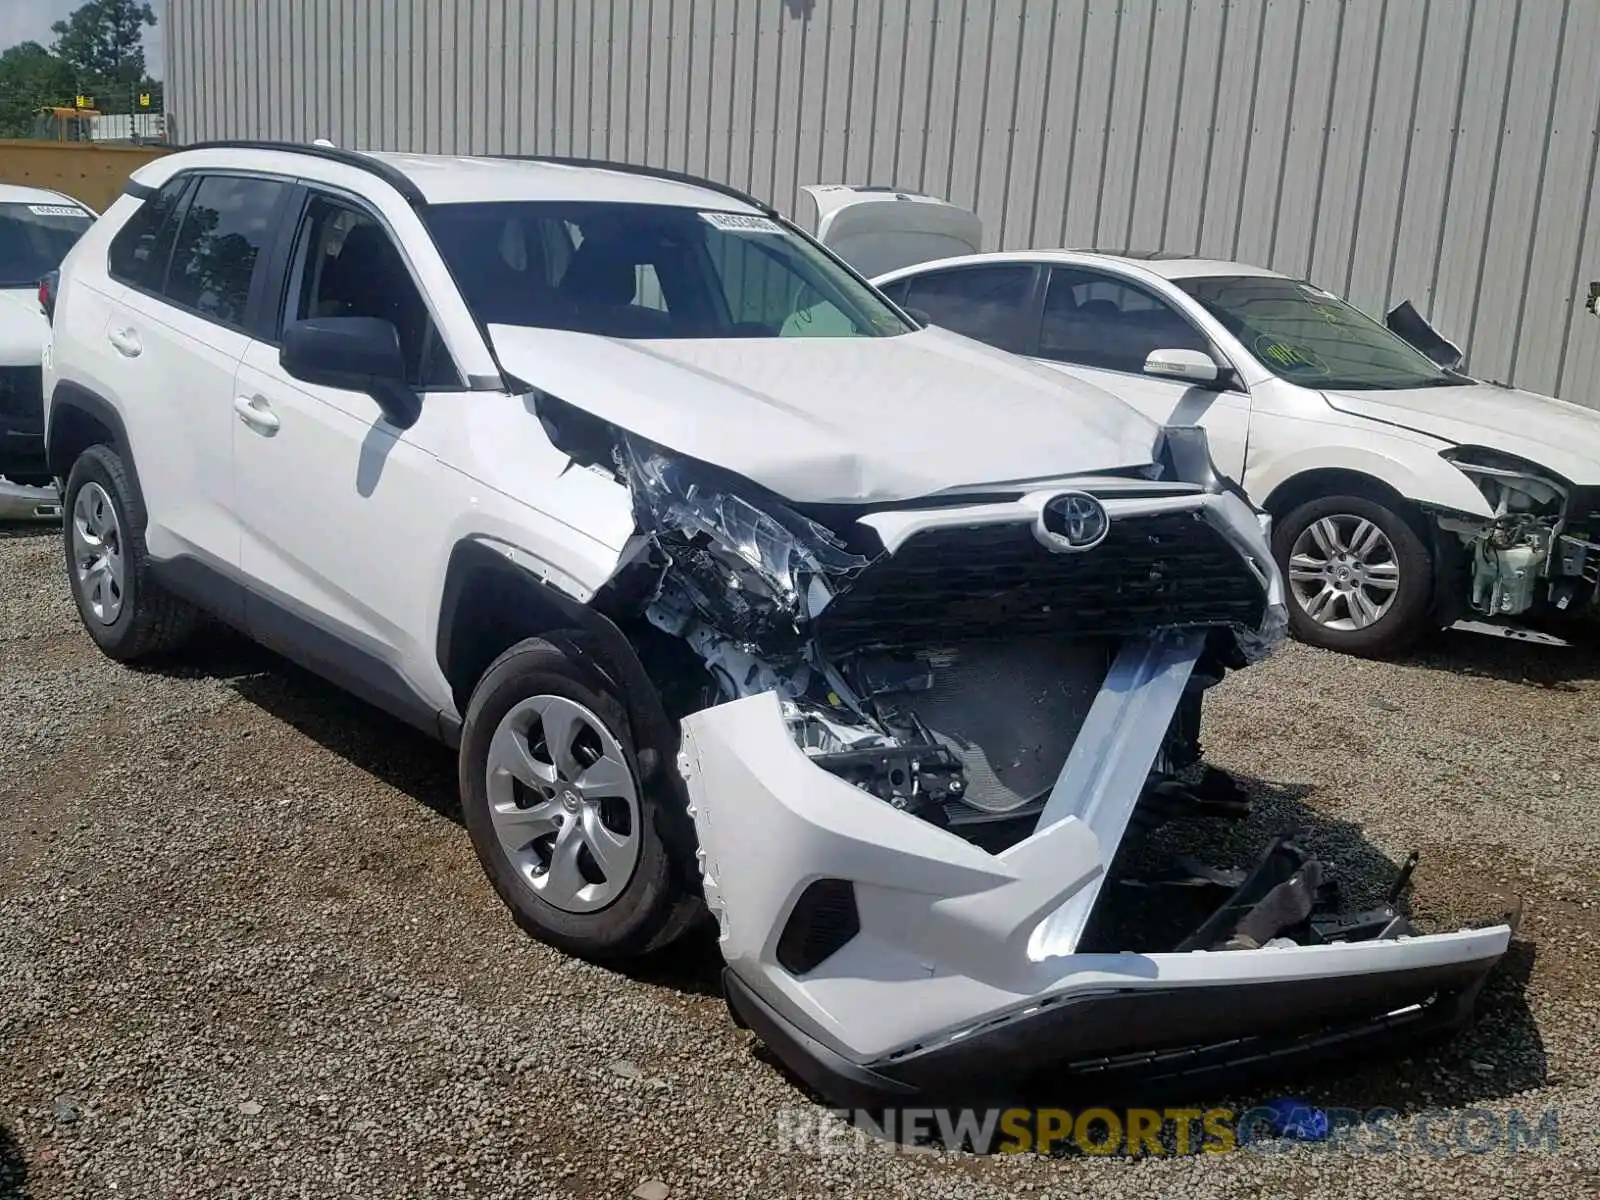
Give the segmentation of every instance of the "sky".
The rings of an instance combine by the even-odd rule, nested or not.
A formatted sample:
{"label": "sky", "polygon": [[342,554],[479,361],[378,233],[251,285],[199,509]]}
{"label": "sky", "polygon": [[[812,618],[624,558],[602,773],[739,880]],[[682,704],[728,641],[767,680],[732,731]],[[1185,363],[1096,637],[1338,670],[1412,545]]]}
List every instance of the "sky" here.
{"label": "sky", "polygon": [[[53,41],[51,26],[55,21],[65,19],[83,0],[0,0],[0,51],[19,42],[33,40],[47,46]],[[145,47],[147,67],[152,76],[158,78],[162,77],[164,40],[161,22],[165,17],[166,0],[151,0],[159,23],[156,27],[145,31]]]}

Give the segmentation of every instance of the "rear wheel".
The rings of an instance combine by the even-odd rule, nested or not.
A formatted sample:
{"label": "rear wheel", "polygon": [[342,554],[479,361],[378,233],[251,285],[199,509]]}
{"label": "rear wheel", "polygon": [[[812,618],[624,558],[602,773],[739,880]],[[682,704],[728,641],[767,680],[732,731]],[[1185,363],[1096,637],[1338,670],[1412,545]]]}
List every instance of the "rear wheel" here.
{"label": "rear wheel", "polygon": [[64,551],[72,596],[88,634],[100,649],[114,660],[131,661],[176,649],[187,641],[198,621],[198,611],[163,588],[153,579],[142,533],[143,511],[120,457],[106,445],[94,445],[83,452],[74,464],[62,495]]}
{"label": "rear wheel", "polygon": [[1387,657],[1402,651],[1430,628],[1433,560],[1421,537],[1405,516],[1381,501],[1358,495],[1323,496],[1299,505],[1274,525],[1274,552],[1287,584],[1291,633],[1299,640],[1325,648],[1369,657]]}
{"label": "rear wheel", "polygon": [[571,954],[599,960],[636,956],[663,946],[693,922],[686,919],[692,900],[677,883],[685,864],[674,864],[661,829],[668,816],[660,806],[674,802],[642,784],[625,710],[619,699],[573,665],[558,647],[537,638],[513,646],[486,670],[469,703],[460,750],[460,787],[464,818],[482,866],[505,904],[528,933]]}

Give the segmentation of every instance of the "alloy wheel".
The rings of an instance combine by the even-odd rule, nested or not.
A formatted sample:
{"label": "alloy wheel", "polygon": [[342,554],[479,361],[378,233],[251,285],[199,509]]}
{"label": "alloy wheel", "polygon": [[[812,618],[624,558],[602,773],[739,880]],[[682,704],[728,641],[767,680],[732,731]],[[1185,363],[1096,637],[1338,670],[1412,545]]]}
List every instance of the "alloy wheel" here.
{"label": "alloy wheel", "polygon": [[1383,530],[1369,519],[1352,514],[1330,514],[1311,523],[1296,538],[1289,557],[1289,586],[1298,604],[1313,621],[1329,629],[1347,631],[1363,630],[1382,619],[1391,609],[1399,592],[1400,569],[1395,547]]}
{"label": "alloy wheel", "polygon": [[89,481],[79,489],[73,507],[71,533],[74,577],[81,598],[97,621],[106,626],[114,624],[121,612],[125,595],[125,559],[122,533],[115,507],[108,493],[98,482]]}
{"label": "alloy wheel", "polygon": [[640,808],[637,785],[621,745],[602,719],[581,704],[556,695],[537,695],[520,701],[502,718],[492,738],[487,757],[487,787],[490,815],[498,841],[520,876],[548,905],[576,915],[594,912],[615,901],[630,881],[641,854]]}

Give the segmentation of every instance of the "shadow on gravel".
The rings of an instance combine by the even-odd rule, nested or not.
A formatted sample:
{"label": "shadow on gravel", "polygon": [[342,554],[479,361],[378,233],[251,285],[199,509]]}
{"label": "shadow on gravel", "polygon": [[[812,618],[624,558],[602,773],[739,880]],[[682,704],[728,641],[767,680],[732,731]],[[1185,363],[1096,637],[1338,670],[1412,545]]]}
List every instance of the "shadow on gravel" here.
{"label": "shadow on gravel", "polygon": [[132,665],[134,670],[146,670],[174,678],[210,678],[224,681],[239,696],[328,750],[452,821],[461,824],[454,755],[440,743],[270,651],[226,630],[207,630],[204,644],[162,660]]}
{"label": "shadow on gravel", "polygon": [[0,1200],[28,1200],[33,1195],[28,1184],[29,1173],[25,1159],[10,1130],[4,1124],[0,1124]]}
{"label": "shadow on gravel", "polygon": [[32,523],[22,522],[0,521],[0,540],[35,539],[60,536],[60,525],[53,522],[38,522]]}
{"label": "shadow on gravel", "polygon": [[1552,646],[1458,630],[1443,630],[1400,661],[1403,665],[1480,678],[1493,679],[1551,691],[1574,692],[1576,683],[1600,680],[1600,623],[1591,622],[1580,632],[1569,631],[1570,646]]}
{"label": "shadow on gravel", "polygon": [[[1047,1072],[1014,1088],[1004,1104],[1038,1108],[1226,1108],[1239,1115],[1286,1095],[1321,1107],[1369,1114],[1381,1109],[1397,1128],[1432,1110],[1464,1108],[1517,1095],[1547,1082],[1547,1063],[1543,1043],[1525,997],[1537,950],[1530,941],[1515,938],[1476,1002],[1473,1024],[1445,1041],[1241,1077],[1227,1074],[1206,1084],[1104,1087],[1062,1072]],[[1174,822],[1149,835],[1125,839],[1084,941],[1095,938],[1099,950],[1165,951],[1213,908],[1220,894],[1199,889],[1169,889],[1184,894],[1160,898],[1160,891],[1117,884],[1119,878],[1157,868],[1180,853],[1212,866],[1249,868],[1273,836],[1294,831],[1300,844],[1333,867],[1344,909],[1357,910],[1381,903],[1401,868],[1350,823],[1320,813],[1303,802],[1316,791],[1311,785],[1274,783],[1239,777],[1252,799],[1252,814],[1238,822],[1209,819]],[[1446,931],[1502,916],[1504,907],[1495,895],[1459,896],[1456,885],[1428,888],[1429,855],[1423,851],[1414,877],[1415,891],[1428,903],[1413,907],[1408,894],[1397,906],[1427,931]],[[750,1053],[820,1104],[822,1099],[785,1068],[765,1046],[755,1042]],[[1457,1119],[1453,1115],[1439,1136],[1450,1136]],[[974,1106],[994,1103],[973,1097]],[[1539,1113],[1524,1114],[1536,1125]]]}

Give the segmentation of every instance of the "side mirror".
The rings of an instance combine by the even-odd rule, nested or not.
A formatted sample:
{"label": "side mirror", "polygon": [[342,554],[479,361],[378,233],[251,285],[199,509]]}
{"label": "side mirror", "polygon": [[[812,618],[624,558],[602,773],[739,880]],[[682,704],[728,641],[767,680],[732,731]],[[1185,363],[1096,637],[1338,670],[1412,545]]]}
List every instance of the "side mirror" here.
{"label": "side mirror", "polygon": [[1208,354],[1194,349],[1157,349],[1148,355],[1144,365],[1145,374],[1198,385],[1215,384],[1221,373],[1217,364]]}
{"label": "side mirror", "polygon": [[902,307],[902,311],[922,328],[926,328],[933,324],[931,317],[926,311],[919,308]]}
{"label": "side mirror", "polygon": [[1414,307],[1410,301],[1404,301],[1386,314],[1386,328],[1422,353],[1441,368],[1452,371],[1458,368],[1465,358],[1461,349],[1441,336]]}
{"label": "side mirror", "polygon": [[285,329],[278,361],[287,374],[306,383],[368,394],[379,406],[388,421],[399,428],[410,428],[420,416],[421,404],[416,392],[407,385],[405,364],[397,328],[389,321],[368,317],[325,317],[292,322]]}

